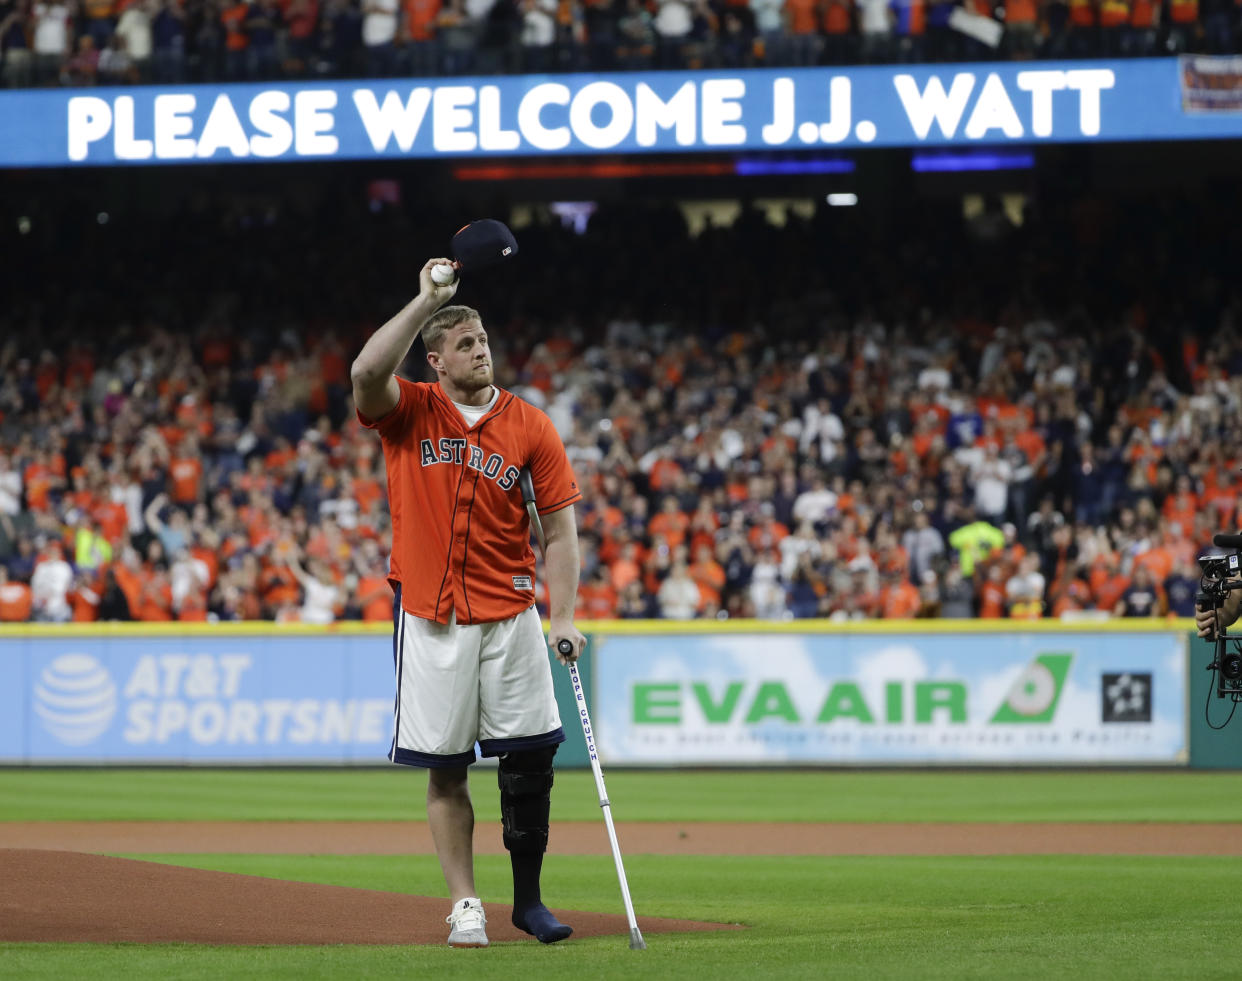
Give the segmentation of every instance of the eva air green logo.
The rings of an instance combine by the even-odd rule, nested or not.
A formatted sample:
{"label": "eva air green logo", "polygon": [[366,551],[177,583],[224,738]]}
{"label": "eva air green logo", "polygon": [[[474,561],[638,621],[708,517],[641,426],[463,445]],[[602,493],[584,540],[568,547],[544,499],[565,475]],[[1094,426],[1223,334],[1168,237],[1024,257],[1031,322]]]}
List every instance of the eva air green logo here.
{"label": "eva air green logo", "polygon": [[[855,677],[817,684],[787,679],[734,679],[722,684],[696,680],[636,682],[631,685],[631,723],[641,726],[686,725],[712,727],[769,725],[776,723],[823,726],[849,721],[864,726],[979,726],[979,717],[991,710],[992,702],[976,699],[976,715],[970,712],[971,699],[970,682],[960,679],[885,680],[881,686],[865,688]],[[1046,723],[1052,722],[1074,656],[1067,653],[1040,653],[1026,665],[987,724]]]}
{"label": "eva air green logo", "polygon": [[1073,658],[1073,654],[1039,654],[1020,674],[990,721],[994,724],[1017,723],[1049,723],[1054,716]]}

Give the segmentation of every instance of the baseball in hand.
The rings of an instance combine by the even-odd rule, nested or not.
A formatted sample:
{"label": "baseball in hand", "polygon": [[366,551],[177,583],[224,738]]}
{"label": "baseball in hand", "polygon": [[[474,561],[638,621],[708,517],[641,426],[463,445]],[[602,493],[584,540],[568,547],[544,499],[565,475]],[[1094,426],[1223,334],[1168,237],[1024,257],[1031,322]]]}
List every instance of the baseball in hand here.
{"label": "baseball in hand", "polygon": [[457,273],[455,269],[452,265],[442,263],[432,267],[430,275],[434,283],[438,285],[444,286],[452,284],[457,279]]}

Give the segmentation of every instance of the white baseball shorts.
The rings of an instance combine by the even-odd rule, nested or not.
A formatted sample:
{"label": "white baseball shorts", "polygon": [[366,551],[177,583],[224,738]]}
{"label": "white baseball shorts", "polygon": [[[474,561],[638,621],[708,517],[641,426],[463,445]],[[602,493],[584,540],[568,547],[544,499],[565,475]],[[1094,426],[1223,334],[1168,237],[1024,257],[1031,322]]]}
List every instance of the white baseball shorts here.
{"label": "white baseball shorts", "polygon": [[395,763],[426,767],[461,767],[476,761],[475,742],[484,757],[554,745],[565,740],[553,687],[548,650],[538,613],[533,606],[509,619],[485,624],[459,625],[453,613],[447,625],[416,617],[400,608],[398,592],[394,621],[394,656],[397,688],[393,742],[389,757]]}

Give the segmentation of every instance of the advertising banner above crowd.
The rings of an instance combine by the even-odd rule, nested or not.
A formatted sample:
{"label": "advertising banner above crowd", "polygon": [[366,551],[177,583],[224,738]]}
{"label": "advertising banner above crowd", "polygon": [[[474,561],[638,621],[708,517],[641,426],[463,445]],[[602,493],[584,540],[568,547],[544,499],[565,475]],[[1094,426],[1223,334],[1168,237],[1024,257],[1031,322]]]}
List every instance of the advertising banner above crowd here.
{"label": "advertising banner above crowd", "polygon": [[699,765],[1062,764],[1186,763],[1186,633],[1080,633],[1068,632],[953,634],[946,633],[617,636],[601,641],[597,647],[594,720],[604,763],[629,765]]}
{"label": "advertising banner above crowd", "polygon": [[557,154],[784,151],[873,147],[934,147],[1104,141],[1210,139],[1242,136],[1242,117],[1229,99],[1213,100],[1205,95],[1233,76],[1210,59],[1165,59],[880,66],[724,72],[662,72],[131,87],[0,92],[0,166],[126,165],[343,159],[446,158]]}

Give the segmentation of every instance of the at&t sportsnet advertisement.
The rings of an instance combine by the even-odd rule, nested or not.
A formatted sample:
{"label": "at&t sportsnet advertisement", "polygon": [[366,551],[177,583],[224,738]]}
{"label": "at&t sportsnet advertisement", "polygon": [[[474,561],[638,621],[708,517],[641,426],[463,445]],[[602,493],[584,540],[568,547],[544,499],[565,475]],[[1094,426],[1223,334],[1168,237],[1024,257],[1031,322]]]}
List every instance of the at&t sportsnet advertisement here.
{"label": "at&t sportsnet advertisement", "polygon": [[0,697],[0,762],[288,762],[375,763],[383,761],[392,736],[392,664],[374,635],[344,636],[238,637],[197,635],[188,637],[34,638],[9,646],[26,648],[25,657],[6,658],[5,665],[26,661],[21,683],[7,675]]}

